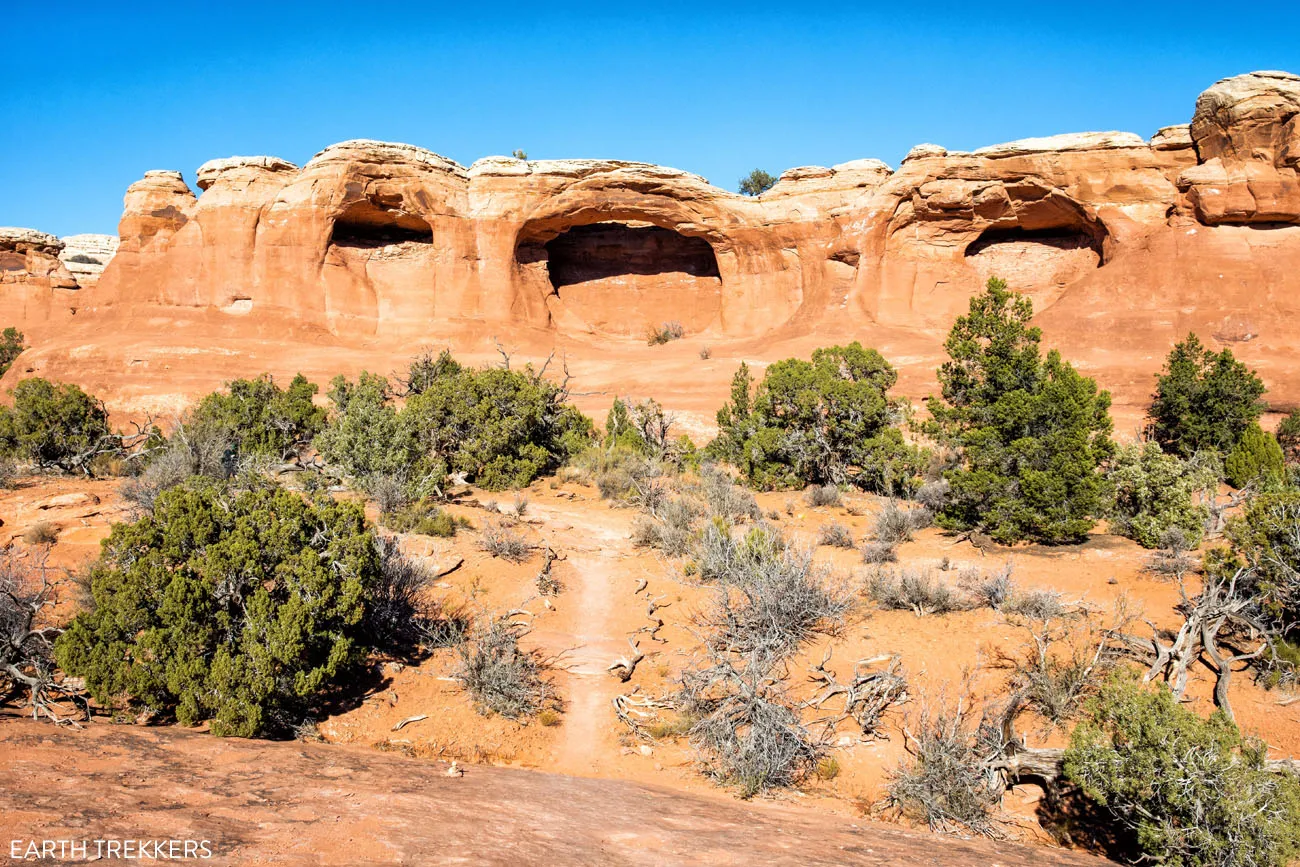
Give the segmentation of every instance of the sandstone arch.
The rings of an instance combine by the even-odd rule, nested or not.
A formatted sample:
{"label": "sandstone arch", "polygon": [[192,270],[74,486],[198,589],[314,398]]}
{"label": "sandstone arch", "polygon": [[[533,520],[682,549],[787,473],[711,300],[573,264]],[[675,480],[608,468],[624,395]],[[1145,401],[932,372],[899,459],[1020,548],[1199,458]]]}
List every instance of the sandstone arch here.
{"label": "sandstone arch", "polygon": [[378,197],[368,197],[346,207],[333,218],[329,244],[349,247],[370,248],[407,243],[433,243],[433,227],[424,219],[403,209],[400,199],[385,201]]}
{"label": "sandstone arch", "polygon": [[427,220],[405,208],[401,197],[373,194],[348,205],[333,218],[322,271],[327,326],[336,333],[350,331],[363,334],[377,333],[383,299],[399,298],[408,293],[431,296],[434,289],[434,264],[437,254],[433,227]]}
{"label": "sandstone arch", "polygon": [[682,231],[670,221],[630,217],[591,220],[592,214],[578,214],[562,222],[547,220],[524,225],[516,247],[516,261],[530,290],[544,293],[558,328],[636,337],[665,320],[679,320],[690,334],[714,327],[721,317],[723,280],[715,246],[699,234]]}

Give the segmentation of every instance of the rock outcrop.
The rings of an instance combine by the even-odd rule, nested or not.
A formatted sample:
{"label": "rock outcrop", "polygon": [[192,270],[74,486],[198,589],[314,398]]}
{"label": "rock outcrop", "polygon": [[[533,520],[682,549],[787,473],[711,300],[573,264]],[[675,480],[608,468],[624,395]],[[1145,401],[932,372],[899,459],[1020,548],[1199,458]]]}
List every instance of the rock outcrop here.
{"label": "rock outcrop", "polygon": [[[1148,140],[1127,132],[1080,133],[1021,140],[965,152],[918,144],[895,170],[876,159],[790,169],[761,197],[733,195],[686,171],[627,161],[482,159],[467,168],[423,148],[360,139],[326,147],[301,168],[273,156],[211,160],[197,170],[197,197],[178,172],[150,172],[127,190],[118,250],[94,289],[82,289],[84,316],[33,351],[34,362],[53,375],[92,374],[121,404],[142,391],[143,371],[165,368],[182,388],[211,388],[224,376],[266,370],[324,375],[366,366],[387,370],[422,345],[448,342],[462,352],[488,352],[493,336],[531,353],[562,347],[575,359],[586,353],[611,388],[721,393],[730,359],[771,360],[835,340],[856,338],[879,345],[903,367],[903,389],[927,392],[943,334],[987,276],[997,274],[1031,296],[1048,336],[1132,405],[1144,398],[1169,343],[1193,329],[1236,350],[1263,371],[1278,402],[1300,402],[1300,355],[1290,338],[1300,320],[1300,77],[1264,71],[1223,80],[1199,96],[1189,124],[1163,127]],[[78,282],[38,243],[11,241],[3,293],[75,293]],[[647,351],[641,338],[647,328],[668,319],[682,322],[694,350],[707,343],[723,365],[665,368],[673,350]],[[623,368],[595,361],[595,352],[631,360]]]}
{"label": "rock outcrop", "polygon": [[89,288],[97,284],[99,278],[117,251],[119,242],[117,236],[101,234],[77,234],[60,238],[63,248],[59,255],[60,260],[72,275],[80,288]]}
{"label": "rock outcrop", "polygon": [[72,274],[60,259],[65,244],[54,236],[31,229],[14,227],[0,227],[0,306],[5,320],[0,327],[17,326],[26,333],[39,332],[48,324],[68,320],[76,309],[79,285]]}
{"label": "rock outcrop", "polygon": [[1272,223],[1300,224],[1300,116],[1300,76],[1282,72],[1257,72],[1220,81],[1199,96],[1190,130],[1198,155],[1199,164],[1182,173],[1178,182],[1195,208],[1199,219],[1209,225]]}

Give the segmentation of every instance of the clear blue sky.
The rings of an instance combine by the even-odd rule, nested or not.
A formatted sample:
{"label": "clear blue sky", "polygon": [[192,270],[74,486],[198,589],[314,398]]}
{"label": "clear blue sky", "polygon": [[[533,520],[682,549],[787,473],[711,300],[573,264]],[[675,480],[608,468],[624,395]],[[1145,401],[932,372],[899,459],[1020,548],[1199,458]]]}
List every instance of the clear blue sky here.
{"label": "clear blue sky", "polygon": [[1189,120],[1196,95],[1219,78],[1257,69],[1300,69],[1300,41],[1283,8],[1195,3],[904,3],[838,8],[832,4],[502,3],[443,6],[435,3],[295,4],[105,3],[12,3],[0,15],[0,225],[27,226],[59,234],[115,231],[125,187],[151,168],[180,169],[191,183],[197,166],[211,157],[270,153],[301,164],[330,142],[361,137],[413,143],[465,163],[522,147],[534,158],[603,157],[645,160],[699,173],[727,189],[754,166],[778,173],[787,167],[877,157],[895,166],[912,144],[927,141],[963,150],[1020,137],[1086,130],[1126,129],[1148,136],[1160,126]]}

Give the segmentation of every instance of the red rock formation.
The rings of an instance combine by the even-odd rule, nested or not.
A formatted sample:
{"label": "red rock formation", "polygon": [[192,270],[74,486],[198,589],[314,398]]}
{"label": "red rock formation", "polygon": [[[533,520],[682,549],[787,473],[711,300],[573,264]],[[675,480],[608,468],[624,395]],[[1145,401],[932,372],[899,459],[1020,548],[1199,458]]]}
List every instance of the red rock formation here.
{"label": "red rock formation", "polygon": [[[1278,403],[1300,401],[1300,361],[1289,337],[1300,319],[1300,120],[1300,78],[1284,73],[1254,73],[1218,82],[1198,98],[1190,125],[1164,127],[1149,142],[1129,132],[1086,133],[1025,140],[956,154],[934,144],[915,147],[895,172],[876,160],[788,170],[764,196],[749,198],[723,191],[693,174],[646,164],[603,160],[524,161],[495,156],[466,167],[414,146],[354,140],[326,148],[301,168],[271,156],[209,161],[198,170],[197,199],[176,172],[150,172],[127,192],[119,250],[74,323],[33,350],[31,363],[50,375],[89,380],[120,405],[180,398],[235,374],[391,370],[420,345],[448,343],[470,355],[490,349],[492,335],[529,353],[564,347],[599,386],[714,405],[734,359],[769,360],[849,337],[878,345],[903,368],[903,388],[925,393],[945,330],[990,273],[1032,296],[1047,335],[1134,407],[1143,399],[1170,343],[1193,328],[1260,366]],[[685,324],[690,349],[645,350],[641,337],[648,326],[670,320]],[[20,281],[27,295],[65,291],[25,259]],[[700,365],[689,361],[704,342],[725,365]]]}
{"label": "red rock formation", "polygon": [[17,326],[30,338],[48,333],[52,325],[65,322],[71,318],[78,304],[78,283],[58,257],[65,245],[56,237],[29,229],[0,227],[0,298],[3,302],[3,318],[0,327]]}

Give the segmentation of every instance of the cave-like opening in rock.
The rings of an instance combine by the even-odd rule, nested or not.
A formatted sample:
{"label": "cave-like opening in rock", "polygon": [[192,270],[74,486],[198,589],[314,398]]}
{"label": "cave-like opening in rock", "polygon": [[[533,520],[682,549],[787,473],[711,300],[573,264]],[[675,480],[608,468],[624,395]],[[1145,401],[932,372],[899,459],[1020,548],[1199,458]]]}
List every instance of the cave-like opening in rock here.
{"label": "cave-like opening in rock", "polygon": [[571,227],[544,244],[547,269],[552,286],[557,290],[564,286],[630,276],[685,275],[691,277],[721,280],[714,249],[702,238],[685,236],[673,230],[650,224],[604,222]]}
{"label": "cave-like opening in rock", "polygon": [[1102,239],[1105,231],[1099,226],[1076,225],[1029,230],[1019,228],[987,230],[965,249],[965,261],[983,277],[996,276],[1006,280],[1011,288],[1033,298],[1036,308],[1041,308],[1053,302],[1064,287],[1094,272],[1104,264]]}
{"label": "cave-like opening in rock", "polygon": [[335,218],[331,233],[330,243],[338,246],[366,248],[382,247],[409,242],[433,243],[433,228],[423,219],[405,211],[395,204],[388,204],[367,199],[350,206]]}
{"label": "cave-like opening in rock", "polygon": [[981,256],[996,247],[1015,247],[1028,250],[1037,247],[1044,248],[1041,255],[1064,254],[1073,254],[1079,251],[1087,251],[1081,258],[1090,258],[1095,267],[1102,265],[1102,246],[1100,240],[1094,233],[1078,228],[1064,227],[1034,230],[1018,228],[985,230],[965,251],[965,257]]}

